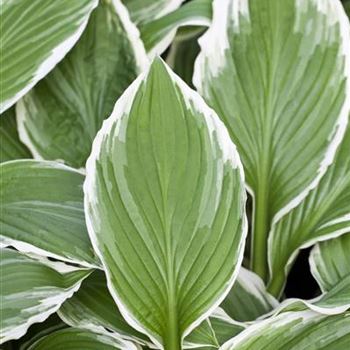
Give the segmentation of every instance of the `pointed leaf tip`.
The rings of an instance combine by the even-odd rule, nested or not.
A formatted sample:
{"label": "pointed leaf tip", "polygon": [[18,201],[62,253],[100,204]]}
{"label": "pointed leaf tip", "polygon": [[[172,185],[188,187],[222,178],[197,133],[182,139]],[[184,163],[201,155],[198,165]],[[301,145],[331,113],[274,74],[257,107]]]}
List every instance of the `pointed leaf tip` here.
{"label": "pointed leaf tip", "polygon": [[238,154],[224,126],[196,92],[192,90],[171,71],[161,59],[157,58],[153,61],[148,72],[137,79],[126,91],[118,101],[111,117],[105,122],[94,143],[92,153],[87,162],[87,177],[84,185],[85,199],[85,209],[90,238],[106,270],[109,289],[121,312],[130,325],[149,336],[161,348],[181,347],[184,336],[188,334],[219,305],[230,289],[237,275],[243,256],[244,242],[247,230],[245,214],[245,196],[244,181]]}

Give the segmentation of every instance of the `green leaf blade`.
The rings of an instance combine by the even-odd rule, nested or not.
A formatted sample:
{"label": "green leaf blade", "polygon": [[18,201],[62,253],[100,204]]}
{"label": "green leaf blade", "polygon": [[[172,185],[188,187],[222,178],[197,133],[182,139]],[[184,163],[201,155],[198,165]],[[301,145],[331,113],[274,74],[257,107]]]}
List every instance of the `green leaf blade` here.
{"label": "green leaf blade", "polygon": [[111,350],[119,349],[120,350],[137,350],[137,348],[134,344],[130,342],[118,341],[106,335],[81,330],[72,328],[60,330],[50,334],[40,339],[27,349],[30,350],[45,350],[49,349],[54,350],[58,350],[62,349],[71,350]]}
{"label": "green leaf blade", "polygon": [[220,306],[232,319],[243,322],[252,321],[265,314],[266,314],[278,306],[278,303],[276,299],[268,293],[264,284],[260,277],[245,268],[241,267],[240,271],[234,285]]}
{"label": "green leaf blade", "polygon": [[245,196],[239,159],[225,130],[212,111],[208,109],[200,98],[172,73],[157,58],[146,76],[141,76],[127,91],[118,102],[113,113],[97,136],[87,168],[87,177],[84,187],[87,218],[89,233],[94,246],[106,269],[110,290],[125,318],[138,330],[147,333],[155,343],[169,349],[178,349],[181,341],[219,303],[234,281],[241,258],[246,229],[244,209]]}
{"label": "green leaf blade", "polygon": [[350,127],[348,126],[343,140],[336,153],[333,164],[330,166],[317,187],[309,193],[307,197],[295,208],[283,217],[272,228],[269,239],[270,288],[273,293],[277,295],[281,290],[284,284],[287,275],[299,249],[309,246],[319,241],[331,238],[349,232],[350,228],[350,161],[349,157],[350,141]]}
{"label": "green leaf blade", "polygon": [[350,96],[349,91],[350,62],[349,43],[349,22],[339,1],[327,0],[312,0],[308,1],[288,0],[282,2],[278,0],[265,1],[253,0],[236,2],[232,0],[216,0],[214,4],[214,17],[210,29],[200,40],[201,52],[196,61],[194,77],[194,84],[209,104],[220,116],[228,128],[242,158],[248,187],[254,198],[255,212],[253,242],[253,268],[262,278],[267,279],[267,238],[272,222],[276,222],[285,214],[302,201],[311,189],[315,188],[333,160],[335,152],[343,137],[348,120]]}
{"label": "green leaf blade", "polygon": [[[60,1],[40,0],[19,0],[15,1],[2,1],[0,20],[2,24],[1,44],[0,87],[1,92],[0,103],[0,114],[10,107],[52,69],[64,56],[71,48],[79,38],[86,25],[90,13],[97,4],[97,0],[64,0]],[[38,43],[33,50],[33,42]]]}
{"label": "green leaf blade", "polygon": [[85,31],[77,44],[65,58],[55,69],[22,99],[17,103],[17,117],[21,140],[30,148],[36,159],[63,160],[66,164],[78,168],[83,168],[91,149],[92,142],[104,119],[110,115],[116,101],[122,93],[137,76],[148,64],[148,60],[136,27],[129,20],[127,11],[118,0],[111,1],[101,0],[97,8],[92,12]]}
{"label": "green leaf blade", "polygon": [[310,261],[311,271],[318,283],[323,293],[314,303],[317,307],[335,312],[343,312],[350,307],[350,258],[349,254],[350,248],[350,234],[348,233],[339,237],[323,242],[318,243],[313,249],[310,256]]}
{"label": "green leaf blade", "polygon": [[333,350],[347,350],[350,339],[350,330],[349,325],[350,317],[350,313],[334,316],[325,316],[312,311],[306,310],[307,311],[289,312],[284,312],[275,317],[259,322],[248,328],[237,336],[226,343],[222,346],[221,350],[232,350],[236,349],[245,350],[271,349],[278,350],[295,350],[299,349],[320,350],[332,349]]}
{"label": "green leaf blade", "polygon": [[26,333],[29,326],[34,323],[41,322],[48,318],[52,313],[56,312],[63,302],[73,294],[79,287],[82,280],[90,274],[90,271],[86,269],[77,269],[46,261],[32,258],[10,249],[2,248],[0,261],[1,267],[1,272],[0,276],[1,284],[1,301],[0,305],[1,317],[1,335],[0,342],[2,343],[12,339],[17,339]]}
{"label": "green leaf blade", "polygon": [[33,158],[30,152],[25,145],[21,143],[18,133],[16,119],[15,110],[16,109],[12,108],[5,111],[0,119],[0,140],[1,138],[0,147],[0,163],[12,160],[27,158],[28,159]]}
{"label": "green leaf blade", "polygon": [[28,160],[18,160],[0,164],[1,174],[0,198],[2,206],[0,216],[0,232],[1,244],[10,245],[21,251],[34,253],[86,266],[99,266],[99,262],[93,251],[86,228],[83,204],[83,186],[84,176],[76,170],[55,162]]}
{"label": "green leaf blade", "polygon": [[[124,319],[108,290],[106,279],[102,271],[94,271],[82,284],[79,290],[69,299],[64,302],[58,312],[59,317],[67,324],[72,327],[92,331],[98,330],[102,333],[118,339],[123,339],[132,341],[143,346],[147,346],[151,348],[154,346],[147,336],[133,329]],[[205,345],[217,347],[217,341],[211,327],[211,318],[204,321],[187,336],[184,341],[184,349]],[[220,325],[221,328],[226,326],[226,333],[230,330],[242,329],[241,325],[232,325],[222,321]]]}
{"label": "green leaf blade", "polygon": [[102,271],[94,271],[83,283],[80,289],[70,299],[66,300],[58,312],[58,314],[63,321],[72,327],[92,331],[97,329],[104,330],[104,333],[119,339],[122,338],[131,340],[139,344],[146,345],[151,343],[147,337],[143,334],[138,332],[129,325],[124,319],[117,307],[107,288],[107,281]]}
{"label": "green leaf blade", "polygon": [[176,32],[180,27],[187,26],[209,27],[212,15],[212,0],[195,0],[185,4],[178,9],[166,15],[155,20],[140,26],[141,36],[149,56],[154,57],[163,53],[171,43],[171,42],[175,36]]}
{"label": "green leaf blade", "polygon": [[133,22],[139,25],[150,22],[161,16],[165,15],[179,7],[184,0],[123,0],[130,13],[130,16]]}

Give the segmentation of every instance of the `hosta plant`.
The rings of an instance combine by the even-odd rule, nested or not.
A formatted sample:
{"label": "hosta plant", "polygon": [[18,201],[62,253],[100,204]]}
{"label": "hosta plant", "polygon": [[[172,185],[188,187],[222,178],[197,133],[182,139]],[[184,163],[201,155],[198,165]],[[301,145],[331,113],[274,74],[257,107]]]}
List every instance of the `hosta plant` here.
{"label": "hosta plant", "polygon": [[0,342],[2,350],[83,350],[198,349],[243,350],[278,349],[347,350],[350,343],[350,54],[350,2],[335,0],[58,0],[2,0],[1,6],[0,125],[0,228],[1,260]]}

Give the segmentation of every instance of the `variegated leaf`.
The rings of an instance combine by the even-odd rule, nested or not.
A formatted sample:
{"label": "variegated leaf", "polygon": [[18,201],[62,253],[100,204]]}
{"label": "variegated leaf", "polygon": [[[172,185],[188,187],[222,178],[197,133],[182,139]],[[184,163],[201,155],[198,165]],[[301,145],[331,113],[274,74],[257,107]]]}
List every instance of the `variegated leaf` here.
{"label": "variegated leaf", "polygon": [[335,152],[343,137],[348,119],[350,103],[350,28],[348,19],[339,0],[264,0],[214,0],[213,22],[209,30],[200,40],[201,52],[196,62],[194,77],[194,84],[226,124],[242,158],[248,187],[254,199],[253,237],[252,242],[253,270],[266,280],[267,276],[267,239],[272,222],[276,222],[305,198],[310,190],[315,188],[333,160]]}
{"label": "variegated leaf", "polygon": [[94,143],[92,154],[87,163],[87,177],[84,185],[87,221],[90,237],[107,273],[108,286],[124,317],[138,330],[145,333],[160,347],[179,349],[184,338],[219,305],[233,284],[242,258],[246,228],[243,176],[239,158],[225,128],[213,111],[208,108],[198,94],[189,88],[165,66],[161,59],[156,59],[148,72],[133,83],[117,103],[111,117],[105,122]]}
{"label": "variegated leaf", "polygon": [[1,38],[0,55],[1,59],[0,70],[0,113],[9,108],[41,79],[62,59],[77,41],[85,28],[89,16],[99,0],[62,0],[58,1],[46,0],[2,0],[1,5],[0,21],[1,25]]}
{"label": "variegated leaf", "polygon": [[70,297],[79,287],[82,280],[89,275],[90,270],[73,268],[61,263],[55,263],[38,259],[24,255],[14,250],[2,248],[0,256],[0,264],[1,272],[0,276],[1,294],[0,311],[1,315],[0,324],[0,344],[11,339],[17,339],[24,335],[31,324],[43,321],[53,313],[57,311],[63,302]]}
{"label": "variegated leaf", "polygon": [[17,104],[17,117],[21,140],[27,145],[37,159],[62,160],[71,166],[78,168],[84,167],[86,159],[90,153],[93,140],[104,119],[109,116],[117,99],[148,63],[146,55],[136,27],[129,20],[127,11],[119,0],[100,0],[98,7],[93,11],[85,31],[77,44],[61,63]]}

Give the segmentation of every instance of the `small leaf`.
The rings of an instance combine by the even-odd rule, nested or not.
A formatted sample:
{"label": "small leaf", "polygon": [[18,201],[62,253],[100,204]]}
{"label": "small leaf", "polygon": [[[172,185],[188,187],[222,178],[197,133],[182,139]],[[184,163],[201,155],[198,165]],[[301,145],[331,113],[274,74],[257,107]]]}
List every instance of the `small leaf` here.
{"label": "small leaf", "polygon": [[1,40],[0,55],[1,59],[0,70],[0,114],[10,107],[27,92],[59,62],[78,40],[86,25],[90,13],[97,4],[98,0],[62,0],[58,1],[46,0],[18,0],[14,1],[1,1],[1,11],[0,15],[1,29]]}
{"label": "small leaf", "polygon": [[224,344],[219,350],[259,350],[263,349],[284,350],[297,350],[301,349],[316,350],[347,350],[350,339],[350,329],[349,325],[350,319],[350,313],[334,316],[325,316],[309,310],[304,311],[292,312],[284,312],[275,317],[270,318],[252,325],[235,337]]}
{"label": "small leaf", "polygon": [[178,28],[184,26],[202,26],[206,27],[210,25],[212,14],[212,0],[194,0],[185,4],[176,10],[164,16],[140,26],[141,36],[149,56],[154,57],[163,53],[171,43],[175,36]]}
{"label": "small leaf", "polygon": [[94,246],[106,270],[109,288],[123,315],[132,326],[150,336],[153,342],[168,349],[178,349],[184,337],[210,313],[222,300],[234,282],[242,257],[246,232],[245,197],[242,172],[238,155],[224,127],[213,111],[208,108],[198,94],[189,88],[163,64],[160,59],[156,59],[147,74],[143,75],[132,84],[117,103],[112,115],[106,122],[94,141],[92,154],[87,163],[87,176],[84,186],[87,222],[90,236]]}
{"label": "small leaf", "polygon": [[199,52],[199,46],[197,40],[200,34],[196,34],[188,39],[181,40],[173,42],[166,60],[169,65],[177,75],[178,75],[191,87],[193,87],[192,80],[194,65],[195,60]]}
{"label": "small leaf", "polygon": [[335,237],[350,231],[350,159],[349,155],[350,143],[350,127],[348,126],[344,139],[337,151],[334,162],[329,168],[317,187],[308,194],[301,204],[286,215],[278,222],[273,226],[270,237],[269,246],[269,254],[271,273],[271,278],[269,289],[277,296],[280,292],[285,282],[286,277],[295,258],[299,249],[310,246],[316,242],[328,238]]}
{"label": "small leaf", "polygon": [[99,6],[93,11],[85,31],[78,43],[61,63],[43,80],[17,104],[17,116],[21,139],[30,149],[37,159],[62,160],[73,167],[82,168],[91,150],[92,142],[104,119],[110,115],[116,100],[147,64],[147,57],[137,31],[128,18],[127,11],[118,0],[109,1],[101,0]]}
{"label": "small leaf", "polygon": [[0,147],[0,163],[7,161],[25,158],[32,158],[31,154],[25,145],[21,143],[18,136],[16,119],[14,107],[5,111],[0,119],[0,140],[1,138]]}
{"label": "small leaf", "polygon": [[82,330],[71,328],[67,329],[59,330],[44,337],[32,345],[28,350],[63,350],[61,349],[70,350],[113,350],[117,349],[122,350],[139,350],[136,346],[130,342],[120,341],[119,342],[115,339],[103,334],[94,333]]}
{"label": "small leaf", "polygon": [[278,306],[277,300],[268,293],[262,280],[254,273],[242,267],[239,273],[236,281],[233,287],[220,306],[232,319],[239,321],[254,321],[259,317],[269,312]]}
{"label": "small leaf", "polygon": [[340,312],[350,308],[350,234],[348,233],[343,236],[319,243],[311,252],[310,259],[311,270],[313,275],[317,281],[323,293],[319,300],[315,303],[317,307],[335,309]]}
{"label": "small leaf", "polygon": [[302,201],[311,189],[315,188],[333,160],[335,152],[343,137],[348,119],[350,103],[350,53],[347,46],[350,41],[349,23],[339,0],[272,0],[268,1],[254,0],[215,0],[212,26],[200,40],[201,52],[196,61],[194,81],[196,87],[223,120],[240,153],[245,170],[247,185],[254,199],[254,210],[252,250],[253,269],[265,280],[267,276],[267,237],[272,222],[276,222],[285,214]]}
{"label": "small leaf", "polygon": [[4,245],[10,245],[23,252],[29,252],[87,266],[95,266],[99,264],[92,248],[86,228],[83,204],[83,186],[84,177],[80,172],[55,162],[29,160],[18,160],[0,164],[1,179],[0,196],[1,207],[0,216],[0,242]]}
{"label": "small leaf", "polygon": [[1,253],[0,266],[1,270],[0,279],[1,291],[0,314],[1,312],[0,327],[1,332],[0,343],[13,339],[17,339],[24,335],[31,324],[39,322],[42,322],[59,309],[62,303],[74,293],[79,287],[82,280],[89,275],[90,270],[73,268],[66,266],[61,263],[56,263],[41,261],[25,255],[13,250],[2,248]]}
{"label": "small leaf", "polygon": [[210,323],[215,334],[215,336],[219,344],[222,345],[227,341],[233,337],[237,335],[244,330],[247,326],[246,324],[232,320],[222,309],[218,308],[214,312],[210,317]]}
{"label": "small leaf", "polygon": [[219,344],[214,331],[212,327],[210,319],[206,319],[187,336],[184,341],[184,349],[188,348],[193,349],[191,348],[205,347],[218,348]]}

